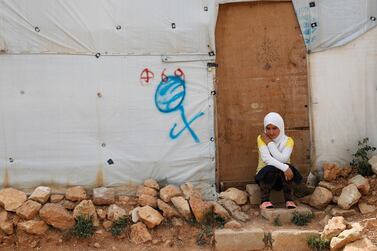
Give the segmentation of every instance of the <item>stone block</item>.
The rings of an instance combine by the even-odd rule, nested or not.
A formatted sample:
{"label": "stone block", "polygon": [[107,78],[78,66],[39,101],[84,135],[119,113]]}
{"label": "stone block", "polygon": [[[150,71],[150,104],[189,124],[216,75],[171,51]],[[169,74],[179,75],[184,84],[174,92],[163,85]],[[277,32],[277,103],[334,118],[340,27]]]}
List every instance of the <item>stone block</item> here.
{"label": "stone block", "polygon": [[261,209],[261,213],[262,217],[268,220],[269,222],[274,223],[275,219],[277,219],[278,218],[280,223],[283,224],[290,224],[293,217],[294,212],[297,212],[301,214],[311,214],[312,212],[309,208],[303,207],[298,207],[295,209],[278,208],[270,209]]}
{"label": "stone block", "polygon": [[264,238],[265,234],[264,230],[259,228],[253,228],[251,229],[243,229],[239,230],[227,229],[219,229],[215,231],[215,235],[216,249],[218,251],[242,251],[257,250],[261,250],[265,248]]}
{"label": "stone block", "polygon": [[319,236],[319,232],[314,230],[291,229],[283,229],[281,230],[277,230],[272,232],[271,236],[272,240],[272,249],[275,251],[312,251],[307,244],[307,240],[312,236]]}

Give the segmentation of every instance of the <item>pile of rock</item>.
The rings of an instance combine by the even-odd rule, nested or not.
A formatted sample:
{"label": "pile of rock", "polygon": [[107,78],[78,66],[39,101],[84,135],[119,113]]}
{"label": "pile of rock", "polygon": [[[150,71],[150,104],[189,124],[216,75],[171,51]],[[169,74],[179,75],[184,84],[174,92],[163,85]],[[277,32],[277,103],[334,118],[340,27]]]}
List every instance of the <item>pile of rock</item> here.
{"label": "pile of rock", "polygon": [[335,251],[344,248],[343,251],[360,250],[377,250],[377,247],[364,235],[368,230],[373,229],[377,226],[377,219],[373,218],[367,219],[360,222],[349,223],[345,221],[344,217],[340,216],[337,216],[330,219],[321,234],[321,238],[326,239],[330,241],[330,250]]}
{"label": "pile of rock", "polygon": [[352,169],[348,167],[339,168],[336,164],[324,164],[323,168],[324,172],[324,180],[320,182],[313,192],[313,194],[307,197],[303,198],[302,202],[306,203],[315,208],[320,209],[325,209],[333,216],[350,216],[355,214],[358,212],[352,207],[357,205],[359,210],[363,214],[373,213],[377,208],[376,207],[377,197],[376,199],[377,191],[370,192],[371,188],[370,181],[375,181],[376,179],[375,175],[369,178],[364,177],[358,174],[351,174]]}
{"label": "pile of rock", "polygon": [[[130,217],[133,223],[130,229],[131,240],[135,243],[143,243],[153,239],[148,230],[159,226],[163,221],[170,220],[178,222],[182,220],[204,222],[209,214],[214,214],[226,220],[231,220],[231,216],[242,221],[248,220],[249,216],[242,212],[240,205],[246,204],[247,200],[246,193],[237,189],[230,189],[220,194],[221,204],[216,202],[203,200],[200,193],[196,191],[191,183],[185,183],[180,186],[168,185],[161,188],[156,180],[148,179],[138,189],[135,198],[126,196],[116,195],[114,189],[105,187],[93,188],[91,197],[82,186],[69,187],[64,194],[52,194],[51,188],[44,186],[37,187],[29,197],[23,192],[13,188],[6,188],[0,190],[0,214],[0,232],[9,235],[13,234],[16,229],[30,234],[39,235],[45,234],[49,227],[64,230],[72,229],[80,216],[92,220],[95,227],[102,227],[109,231],[113,223],[124,217]],[[239,222],[231,222],[229,226],[234,227]]]}

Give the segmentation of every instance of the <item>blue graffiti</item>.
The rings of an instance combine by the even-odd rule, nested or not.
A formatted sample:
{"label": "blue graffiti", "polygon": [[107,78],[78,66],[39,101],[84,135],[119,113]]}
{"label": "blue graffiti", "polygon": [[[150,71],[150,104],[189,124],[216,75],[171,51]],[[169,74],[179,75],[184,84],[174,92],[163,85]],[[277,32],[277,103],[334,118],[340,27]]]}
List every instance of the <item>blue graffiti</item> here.
{"label": "blue graffiti", "polygon": [[183,105],[183,102],[186,95],[186,88],[185,81],[179,76],[168,76],[160,82],[156,90],[155,95],[155,104],[158,110],[163,113],[170,113],[179,110],[184,126],[184,127],[177,132],[175,132],[176,126],[177,128],[177,123],[174,124],[170,131],[169,135],[171,139],[176,139],[187,129],[190,133],[195,142],[200,143],[199,138],[190,126],[195,120],[204,115],[204,111],[197,114],[191,119],[187,121]]}
{"label": "blue graffiti", "polygon": [[319,25],[317,20],[312,16],[311,17],[310,8],[308,7],[301,7],[296,10],[296,12],[301,27],[302,33],[304,36],[304,40],[305,44],[309,45],[313,43],[317,40],[316,31],[317,33],[317,26],[313,26],[312,24],[317,23],[315,24]]}

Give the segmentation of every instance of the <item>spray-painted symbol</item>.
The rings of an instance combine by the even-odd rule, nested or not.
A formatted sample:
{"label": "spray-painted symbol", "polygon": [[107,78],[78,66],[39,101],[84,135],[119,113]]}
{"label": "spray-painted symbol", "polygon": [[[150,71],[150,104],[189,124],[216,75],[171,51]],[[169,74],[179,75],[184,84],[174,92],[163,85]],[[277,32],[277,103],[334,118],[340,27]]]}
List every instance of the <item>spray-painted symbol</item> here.
{"label": "spray-painted symbol", "polygon": [[183,77],[184,75],[182,70],[177,69],[175,73],[181,73],[181,75],[166,76],[163,70],[162,79],[157,88],[155,94],[155,104],[158,110],[163,113],[168,113],[173,112],[179,110],[184,126],[184,127],[177,132],[175,132],[175,128],[177,127],[177,123],[174,124],[170,131],[169,135],[171,139],[175,139],[179,137],[186,129],[189,131],[195,142],[199,143],[200,141],[198,137],[190,126],[193,122],[204,114],[203,112],[198,113],[192,118],[188,122],[184,111],[183,102],[186,95],[186,89],[185,82]]}
{"label": "spray-painted symbol", "polygon": [[143,86],[145,86],[151,83],[151,80],[154,79],[154,73],[147,68],[146,68],[141,72],[140,77],[140,81]]}

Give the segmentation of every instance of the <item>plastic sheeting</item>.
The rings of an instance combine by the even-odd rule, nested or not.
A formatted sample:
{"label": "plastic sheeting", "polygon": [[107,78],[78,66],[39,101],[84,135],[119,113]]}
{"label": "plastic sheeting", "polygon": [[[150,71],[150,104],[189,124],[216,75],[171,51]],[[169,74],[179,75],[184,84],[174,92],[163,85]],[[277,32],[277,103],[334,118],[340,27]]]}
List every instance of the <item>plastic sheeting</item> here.
{"label": "plastic sheeting", "polygon": [[304,39],[307,49],[311,52],[320,51],[329,48],[343,45],[355,39],[373,27],[377,26],[377,0],[322,0],[292,0]]}
{"label": "plastic sheeting", "polygon": [[212,72],[208,71],[206,59],[189,62],[171,62],[175,58],[163,58],[155,56],[121,56],[101,57],[49,55],[1,55],[0,60],[0,173],[2,184],[20,187],[29,187],[44,183],[60,185],[69,185],[78,184],[90,186],[116,186],[131,182],[138,183],[149,177],[153,177],[162,182],[179,183],[190,181],[214,186],[215,178],[213,128]]}
{"label": "plastic sheeting", "polygon": [[365,137],[369,137],[370,145],[377,146],[377,33],[377,28],[374,28],[356,40],[345,46],[331,49],[309,55],[310,64],[312,104],[313,116],[314,144],[316,153],[315,160],[316,166],[319,167],[324,162],[335,162],[341,165],[348,165],[352,158],[352,154],[356,152],[358,141]]}
{"label": "plastic sheeting", "polygon": [[83,54],[124,55],[199,54],[207,54],[214,51],[214,28],[217,10],[215,0],[161,0],[157,1],[143,0],[100,0],[96,1],[88,0],[63,0],[59,1],[41,0],[0,0],[0,49],[8,53],[46,53]]}

